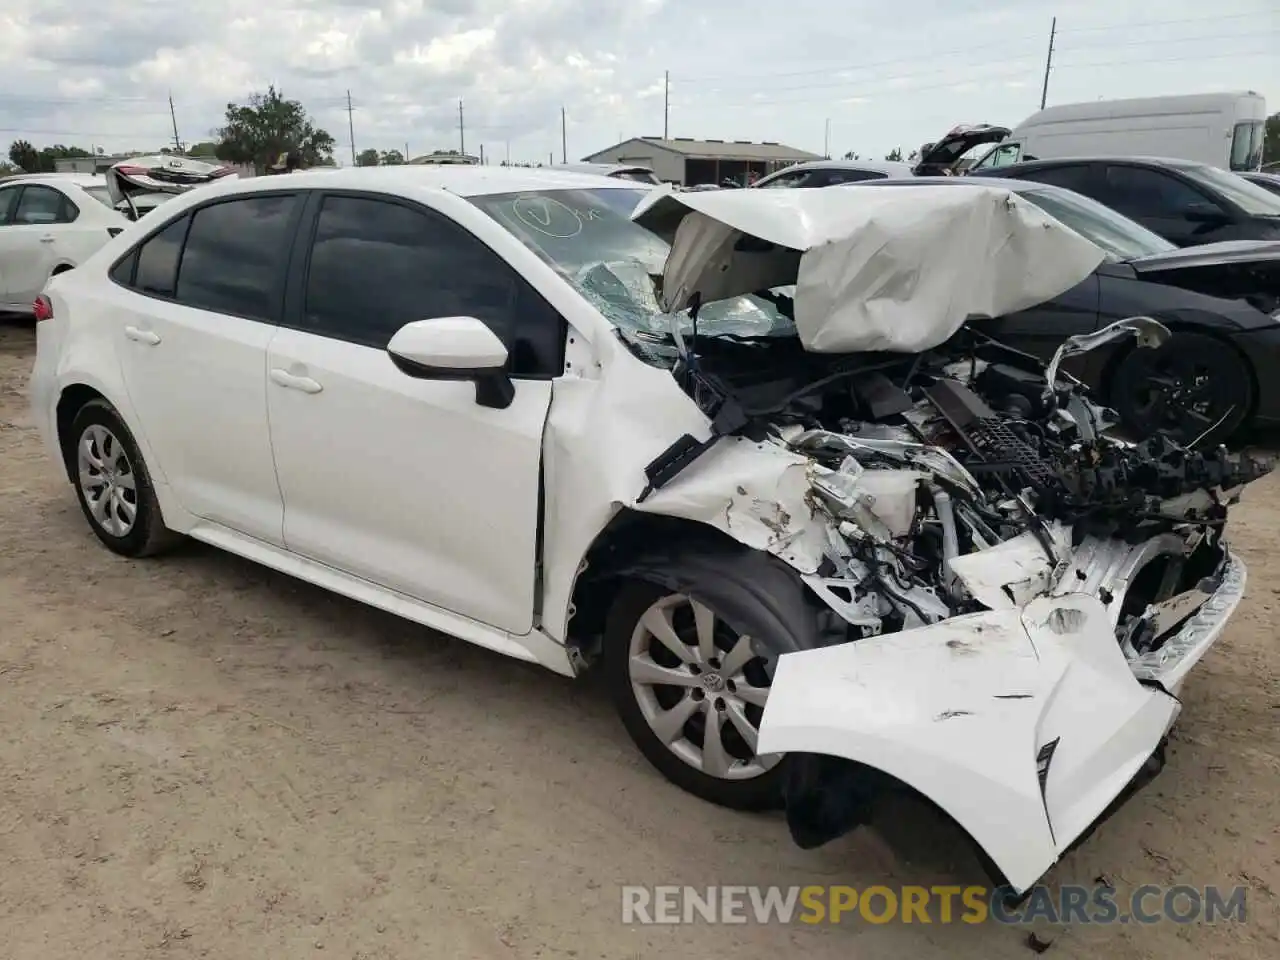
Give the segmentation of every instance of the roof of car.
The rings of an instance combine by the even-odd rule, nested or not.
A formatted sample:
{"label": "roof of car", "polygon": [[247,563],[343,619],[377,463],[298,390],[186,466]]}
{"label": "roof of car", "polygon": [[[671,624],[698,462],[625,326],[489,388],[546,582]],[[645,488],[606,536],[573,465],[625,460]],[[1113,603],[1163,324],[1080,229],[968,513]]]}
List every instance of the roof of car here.
{"label": "roof of car", "polygon": [[78,173],[62,173],[46,172],[44,173],[21,173],[0,178],[0,183],[15,183],[23,181],[56,181],[82,187],[99,186],[105,186],[105,181],[103,177],[90,174]]}
{"label": "roof of car", "polygon": [[860,181],[850,184],[842,184],[839,186],[885,185],[907,185],[968,184],[972,186],[993,187],[1003,188],[1013,192],[1047,189],[1059,189],[1034,181],[1020,180],[985,176],[981,178],[966,176],[929,176],[919,177],[907,177]]}
{"label": "roof of car", "polygon": [[904,162],[892,161],[861,160],[823,159],[803,162],[783,168],[779,173],[800,170],[847,170],[880,172],[890,175],[908,175],[912,169],[912,165]]}
{"label": "roof of car", "polygon": [[221,193],[299,187],[357,190],[370,187],[386,190],[407,190],[436,189],[467,197],[552,189],[644,189],[642,184],[597,175],[545,168],[496,167],[469,165],[399,165],[383,167],[318,168],[281,175],[284,180],[277,176],[247,178],[214,187]]}
{"label": "roof of car", "polygon": [[1204,165],[1192,161],[1175,158],[1139,156],[1109,155],[1088,155],[1023,161],[1018,163],[972,171],[967,175],[988,178],[996,175],[995,171],[1002,173],[1012,170],[1031,170],[1083,163],[1103,162],[1130,165],[1145,165],[1167,167],[1196,167]]}

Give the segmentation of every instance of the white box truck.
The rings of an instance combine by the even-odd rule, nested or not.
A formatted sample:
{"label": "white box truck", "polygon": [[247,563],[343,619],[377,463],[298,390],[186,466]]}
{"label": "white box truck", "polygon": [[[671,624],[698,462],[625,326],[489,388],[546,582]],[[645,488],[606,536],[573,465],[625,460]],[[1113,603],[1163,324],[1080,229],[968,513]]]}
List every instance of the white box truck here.
{"label": "white box truck", "polygon": [[[1012,129],[986,125],[958,127],[923,151],[917,173],[937,173],[1005,166],[1027,160],[1095,156],[1146,156],[1196,161],[1232,171],[1258,170],[1261,165],[1266,114],[1265,98],[1254,91],[1111,100],[1059,105],[1038,111]],[[995,144],[974,163],[964,163],[978,144]]]}

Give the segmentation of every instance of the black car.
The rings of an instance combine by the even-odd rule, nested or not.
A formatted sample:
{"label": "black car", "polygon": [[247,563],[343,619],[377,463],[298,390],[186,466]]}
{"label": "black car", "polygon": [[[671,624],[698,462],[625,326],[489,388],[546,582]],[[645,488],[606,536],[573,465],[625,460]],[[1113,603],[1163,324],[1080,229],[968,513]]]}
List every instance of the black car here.
{"label": "black car", "polygon": [[1230,172],[1204,164],[1168,159],[1130,158],[1075,158],[1035,161],[973,171],[969,176],[1034,181],[1065,188],[1099,201],[1181,247],[1231,240],[1280,240],[1280,197]]}
{"label": "black car", "polygon": [[1239,172],[1238,175],[1252,183],[1274,194],[1280,195],[1280,173],[1271,173],[1259,171]]}
{"label": "black car", "polygon": [[1052,300],[1016,314],[978,323],[979,327],[1004,342],[1048,360],[1066,336],[1091,332],[1119,318],[1151,316],[1170,328],[1175,335],[1159,349],[1104,348],[1063,366],[1091,386],[1119,413],[1124,424],[1141,435],[1162,431],[1186,443],[1219,443],[1247,423],[1280,422],[1280,242],[1225,242],[1183,250],[1103,205],[1072,192],[1042,183],[983,177],[926,177],[867,181],[841,186],[860,188],[936,184],[967,188],[998,186],[1013,191],[1099,246],[1107,258],[1088,280]]}

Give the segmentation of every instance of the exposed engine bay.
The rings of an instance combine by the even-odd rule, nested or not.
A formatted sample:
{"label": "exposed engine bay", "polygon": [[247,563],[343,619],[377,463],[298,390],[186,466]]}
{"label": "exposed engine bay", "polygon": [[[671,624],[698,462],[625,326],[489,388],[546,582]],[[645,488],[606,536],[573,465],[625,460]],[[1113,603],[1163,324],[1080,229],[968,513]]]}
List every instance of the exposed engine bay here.
{"label": "exposed engine bay", "polygon": [[1059,370],[1062,358],[1119,339],[1138,338],[1140,346],[1156,346],[1169,332],[1153,320],[1135,318],[1067,342],[1049,366],[967,327],[938,349],[915,355],[814,356],[790,338],[677,338],[673,375],[713,423],[713,437],[701,444],[686,436],[648,466],[651,489],[668,482],[723,435],[781,444],[811,459],[809,507],[829,519],[825,566],[807,582],[831,607],[832,642],[923,626],[962,614],[1023,604],[1043,594],[1089,591],[1111,606],[1118,639],[1131,661],[1152,652],[1210,596],[1229,556],[1222,538],[1228,508],[1239,488],[1271,471],[1272,464],[1224,449],[1197,454],[1158,434],[1135,443],[1108,434],[1116,416],[1091,400],[1085,387]]}

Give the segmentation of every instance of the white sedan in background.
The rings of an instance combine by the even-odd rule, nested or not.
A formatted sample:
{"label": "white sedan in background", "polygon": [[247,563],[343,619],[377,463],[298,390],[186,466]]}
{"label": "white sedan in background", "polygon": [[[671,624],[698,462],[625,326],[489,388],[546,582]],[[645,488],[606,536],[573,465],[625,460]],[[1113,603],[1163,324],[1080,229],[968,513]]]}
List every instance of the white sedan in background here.
{"label": "white sedan in background", "polygon": [[129,221],[110,207],[110,197],[103,178],[85,174],[36,174],[6,179],[0,185],[0,311],[31,313],[33,301],[52,276],[79,265],[125,227]]}

